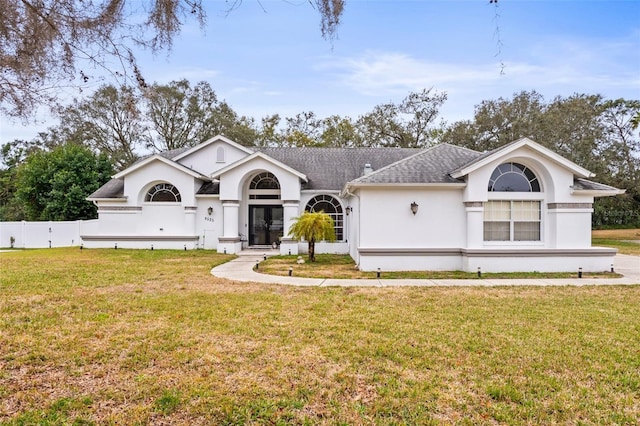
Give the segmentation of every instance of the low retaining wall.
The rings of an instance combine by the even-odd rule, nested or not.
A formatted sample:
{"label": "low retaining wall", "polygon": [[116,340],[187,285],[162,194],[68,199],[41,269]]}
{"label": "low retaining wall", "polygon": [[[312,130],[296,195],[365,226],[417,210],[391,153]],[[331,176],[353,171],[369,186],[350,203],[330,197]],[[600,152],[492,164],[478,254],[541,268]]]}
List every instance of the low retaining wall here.
{"label": "low retaining wall", "polygon": [[599,272],[610,271],[617,249],[592,247],[583,249],[510,249],[416,248],[359,248],[359,268],[364,271],[374,271],[379,268],[383,271],[436,270],[461,270],[469,272],[476,272],[479,268],[484,272],[559,272],[578,271],[580,267],[585,272]]}

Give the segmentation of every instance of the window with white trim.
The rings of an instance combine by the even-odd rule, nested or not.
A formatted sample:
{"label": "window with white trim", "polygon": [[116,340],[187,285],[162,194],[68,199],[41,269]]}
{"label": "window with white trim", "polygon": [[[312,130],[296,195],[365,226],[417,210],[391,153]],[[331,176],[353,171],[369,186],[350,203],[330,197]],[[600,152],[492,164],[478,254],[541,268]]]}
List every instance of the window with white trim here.
{"label": "window with white trim", "polygon": [[492,200],[484,203],[484,241],[541,241],[541,202],[536,200]]}
{"label": "window with white trim", "polygon": [[[533,193],[541,193],[541,185],[535,173],[526,166],[519,163],[510,162],[499,165],[494,170],[488,182],[489,200],[484,203],[484,213],[483,226],[484,241],[503,241],[507,242],[532,241],[541,241],[541,198]],[[511,197],[497,193],[531,193]]]}
{"label": "window with white trim", "polygon": [[165,182],[153,185],[147,192],[145,196],[145,202],[181,202],[181,196],[177,188],[173,185],[169,183]]}
{"label": "window with white trim", "polygon": [[334,220],[334,228],[337,241],[343,241],[344,235],[344,221],[342,205],[340,203],[334,196],[322,194],[324,195],[318,195],[312,198],[307,204],[305,210],[311,212],[323,212],[329,215]]}

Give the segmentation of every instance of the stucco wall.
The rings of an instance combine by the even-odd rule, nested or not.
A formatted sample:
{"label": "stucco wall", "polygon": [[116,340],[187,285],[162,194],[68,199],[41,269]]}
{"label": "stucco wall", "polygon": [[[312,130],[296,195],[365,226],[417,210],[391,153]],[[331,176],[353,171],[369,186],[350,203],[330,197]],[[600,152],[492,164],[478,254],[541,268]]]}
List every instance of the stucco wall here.
{"label": "stucco wall", "polygon": [[144,202],[144,198],[149,188],[154,184],[162,182],[167,182],[175,186],[179,191],[182,199],[181,204],[185,206],[191,206],[195,205],[195,193],[202,183],[192,176],[161,161],[154,161],[141,168],[130,173],[125,176],[125,183],[124,194],[127,198],[126,205],[133,206],[140,205]]}
{"label": "stucco wall", "polygon": [[[439,247],[461,247],[465,246],[466,230],[466,218],[461,189],[450,189],[417,187],[413,188],[393,187],[391,188],[364,188],[360,190],[360,209],[359,216],[360,224],[359,247],[400,248]],[[417,214],[413,215],[410,208],[412,201],[419,205]]]}

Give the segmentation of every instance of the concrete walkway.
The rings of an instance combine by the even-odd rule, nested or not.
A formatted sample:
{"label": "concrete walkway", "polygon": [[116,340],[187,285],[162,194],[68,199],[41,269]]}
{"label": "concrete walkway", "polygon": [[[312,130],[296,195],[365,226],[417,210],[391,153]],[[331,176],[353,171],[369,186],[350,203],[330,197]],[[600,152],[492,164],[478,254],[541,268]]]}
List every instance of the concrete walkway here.
{"label": "concrete walkway", "polygon": [[624,278],[568,279],[410,279],[327,279],[294,277],[269,275],[256,272],[253,269],[257,262],[264,260],[264,256],[270,257],[275,255],[279,255],[279,251],[272,251],[244,250],[236,259],[213,268],[211,274],[217,277],[243,282],[254,282],[258,283],[324,287],[335,286],[347,287],[351,286],[368,287],[432,286],[509,286],[520,285],[543,286],[560,286],[571,285],[575,286],[592,285],[623,285],[640,284],[640,257],[619,254],[615,256],[614,267],[616,272],[622,274]]}

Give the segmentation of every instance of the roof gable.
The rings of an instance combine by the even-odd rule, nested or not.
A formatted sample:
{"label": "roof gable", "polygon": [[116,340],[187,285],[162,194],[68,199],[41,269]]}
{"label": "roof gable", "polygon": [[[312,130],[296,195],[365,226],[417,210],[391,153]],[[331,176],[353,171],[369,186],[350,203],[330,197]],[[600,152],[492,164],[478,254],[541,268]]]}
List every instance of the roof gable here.
{"label": "roof gable", "polygon": [[119,179],[124,177],[130,174],[135,171],[143,168],[149,164],[158,161],[192,176],[199,179],[206,180],[210,180],[207,176],[188,168],[165,157],[159,154],[154,154],[134,164],[128,168],[120,172],[113,176],[114,179]]}
{"label": "roof gable", "polygon": [[220,141],[225,143],[235,148],[248,154],[252,154],[254,152],[252,150],[235,142],[228,138],[222,135],[217,135],[185,151],[179,153],[171,160],[178,161],[216,142]]}
{"label": "roof gable", "polygon": [[482,153],[465,148],[443,143],[434,146],[388,165],[367,175],[360,177],[349,182],[348,186],[378,185],[391,184],[460,184],[465,182],[450,176],[449,172],[479,157]]}
{"label": "roof gable", "polygon": [[508,144],[483,154],[466,164],[462,165],[451,172],[451,176],[455,178],[461,178],[476,170],[485,166],[490,163],[505,157],[519,149],[525,147],[535,152],[548,160],[552,161],[570,171],[576,176],[584,178],[595,176],[591,172],[528,138],[522,138]]}

